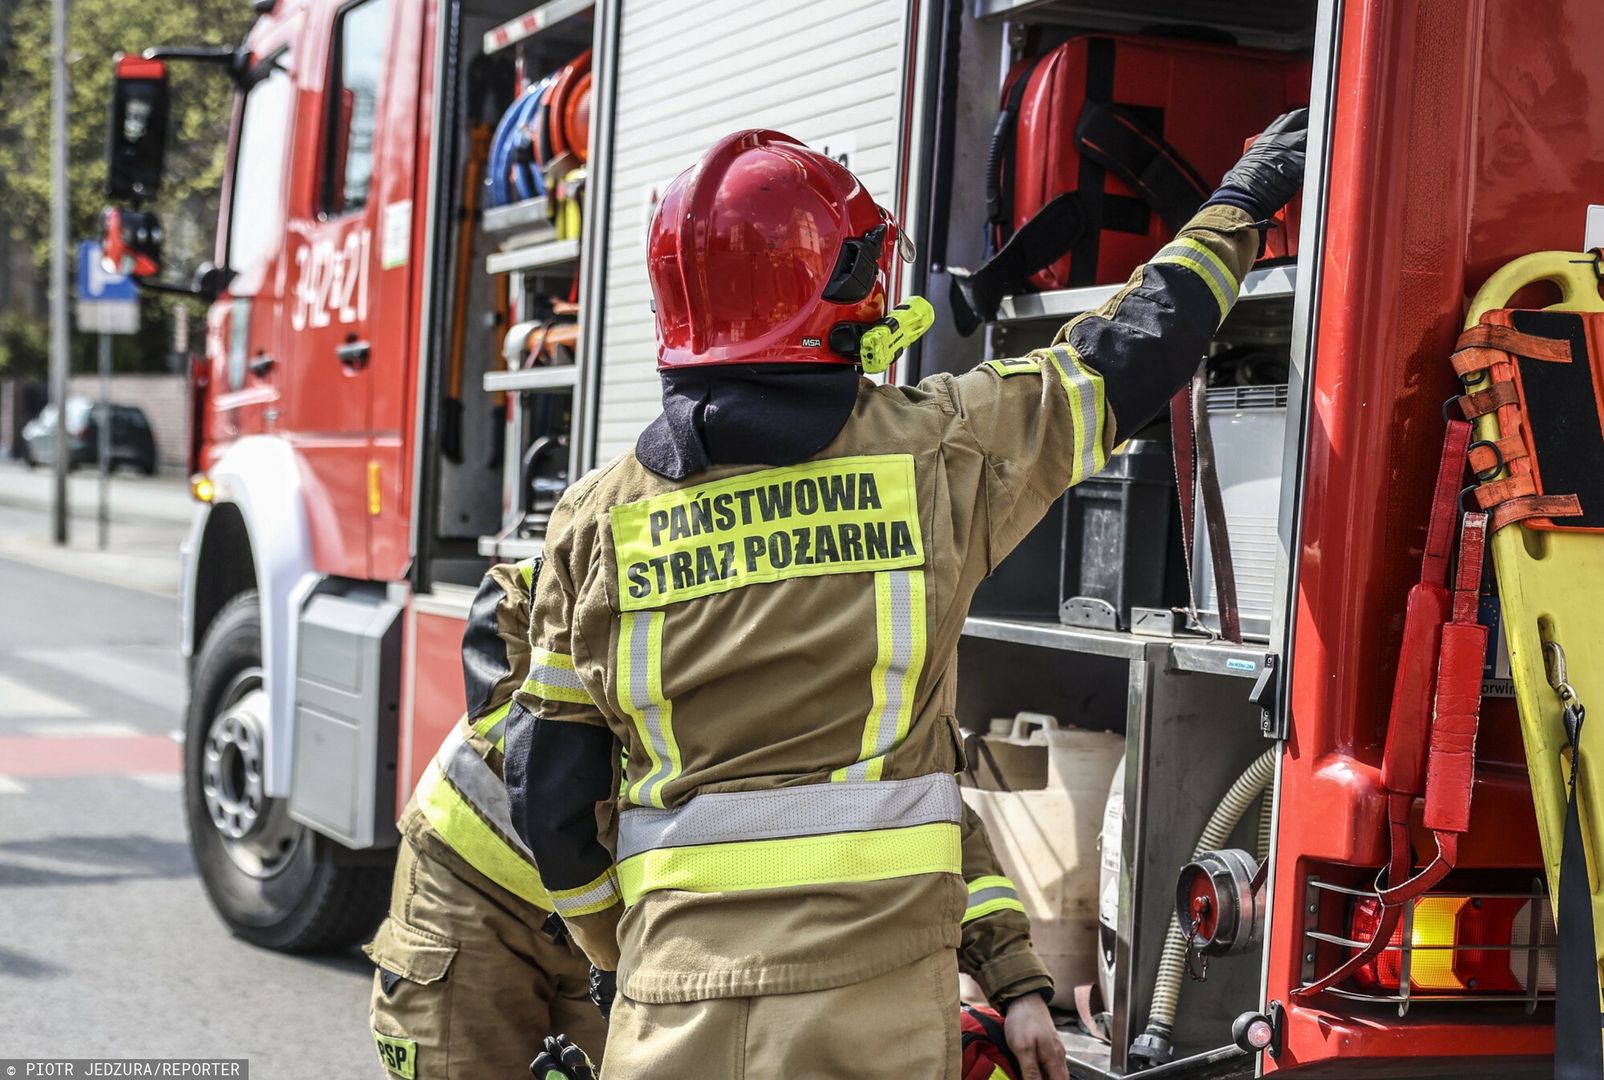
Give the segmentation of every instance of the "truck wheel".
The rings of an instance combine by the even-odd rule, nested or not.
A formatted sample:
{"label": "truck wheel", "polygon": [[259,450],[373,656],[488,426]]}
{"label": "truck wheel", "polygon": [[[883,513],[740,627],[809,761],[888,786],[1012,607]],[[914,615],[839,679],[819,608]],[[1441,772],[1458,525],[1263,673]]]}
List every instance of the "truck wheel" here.
{"label": "truck wheel", "polygon": [[268,703],[263,677],[258,596],[253,590],[235,597],[215,616],[197,655],[186,727],[184,797],[192,853],[210,901],[232,933],[255,944],[284,952],[311,952],[345,948],[370,936],[385,913],[391,875],[390,865],[355,860],[352,852],[289,818],[286,801],[263,795],[263,746],[267,731]]}

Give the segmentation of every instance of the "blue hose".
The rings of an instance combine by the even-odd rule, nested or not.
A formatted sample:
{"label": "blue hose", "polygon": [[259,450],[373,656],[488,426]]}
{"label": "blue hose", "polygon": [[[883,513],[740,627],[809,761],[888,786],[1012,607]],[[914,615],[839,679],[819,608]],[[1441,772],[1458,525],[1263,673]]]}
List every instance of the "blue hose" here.
{"label": "blue hose", "polygon": [[540,170],[527,163],[516,161],[515,156],[521,137],[524,145],[528,145],[528,126],[551,80],[549,76],[532,86],[507,109],[498,123],[491,143],[488,173],[490,204],[499,206],[545,194],[544,183]]}

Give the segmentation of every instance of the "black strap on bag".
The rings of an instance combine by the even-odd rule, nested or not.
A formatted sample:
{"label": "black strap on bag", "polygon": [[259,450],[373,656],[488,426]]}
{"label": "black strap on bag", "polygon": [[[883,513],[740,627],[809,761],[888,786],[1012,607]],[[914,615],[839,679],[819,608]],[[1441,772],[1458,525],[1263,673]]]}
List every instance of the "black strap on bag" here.
{"label": "black strap on bag", "polygon": [[1157,213],[1171,232],[1178,232],[1197,210],[1210,191],[1197,171],[1162,137],[1145,126],[1131,110],[1118,105],[1087,102],[1076,126],[1076,141],[1080,151],[1136,191],[1142,200]]}
{"label": "black strap on bag", "polygon": [[1017,157],[1017,142],[1015,131],[1024,93],[1041,58],[1039,56],[1020,72],[1008,88],[992,134],[986,166],[985,187],[987,223],[1006,232],[1012,219],[1012,187]]}
{"label": "black strap on bag", "polygon": [[972,272],[957,268],[950,268],[951,284],[950,300],[956,326],[961,335],[968,336],[986,320],[995,316],[1003,297],[1025,290],[1032,275],[1049,266],[1063,255],[1067,245],[1084,232],[1086,226],[1081,200],[1076,192],[1058,195],[1046,204],[1009,238],[1000,250],[980,268]]}
{"label": "black strap on bag", "polygon": [[1543,645],[1549,681],[1562,700],[1563,720],[1571,751],[1569,786],[1558,886],[1555,1028],[1555,1080],[1595,1080],[1604,1074],[1604,1017],[1600,1008],[1600,989],[1588,861],[1581,826],[1578,793],[1581,752],[1580,737],[1586,712],[1567,679],[1563,649],[1557,642],[1545,641]]}
{"label": "black strap on bag", "polygon": [[[1184,157],[1129,109],[1097,99],[1090,91],[1093,79],[1089,73],[1087,98],[1073,134],[1083,165],[1078,190],[1054,197],[1026,221],[991,259],[973,271],[951,268],[950,302],[958,331],[966,337],[997,312],[1002,297],[1028,290],[1030,277],[1072,251],[1072,265],[1088,279],[1095,273],[1096,245],[1090,243],[1106,224],[1103,208],[1103,173],[1110,173],[1137,192],[1142,202],[1159,216],[1172,232],[1180,230],[1209,193],[1207,185]],[[987,219],[1004,231],[1011,216],[1011,198],[1004,193],[1014,176],[1017,114],[1032,70],[1021,74],[1011,86],[994,132],[987,170]]]}

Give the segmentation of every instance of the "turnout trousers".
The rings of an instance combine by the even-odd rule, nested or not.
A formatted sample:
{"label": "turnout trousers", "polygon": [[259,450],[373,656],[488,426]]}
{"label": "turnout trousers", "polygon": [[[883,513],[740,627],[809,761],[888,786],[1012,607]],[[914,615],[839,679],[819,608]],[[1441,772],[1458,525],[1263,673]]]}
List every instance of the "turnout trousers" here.
{"label": "turnout trousers", "polygon": [[604,1080],[838,1080],[845,1076],[858,1080],[956,1080],[960,1065],[958,974],[955,950],[942,949],[919,960],[870,979],[820,991],[657,1004],[638,1002],[620,994],[613,1007]]}
{"label": "turnout trousers", "polygon": [[588,994],[588,962],[568,940],[554,941],[543,929],[548,913],[510,894],[473,869],[436,836],[404,828],[388,916],[367,952],[376,965],[369,1022],[381,1060],[393,1075],[408,1080],[480,1080],[528,1076],[528,1066],[547,1035],[565,1033],[599,1062],[607,1027]]}

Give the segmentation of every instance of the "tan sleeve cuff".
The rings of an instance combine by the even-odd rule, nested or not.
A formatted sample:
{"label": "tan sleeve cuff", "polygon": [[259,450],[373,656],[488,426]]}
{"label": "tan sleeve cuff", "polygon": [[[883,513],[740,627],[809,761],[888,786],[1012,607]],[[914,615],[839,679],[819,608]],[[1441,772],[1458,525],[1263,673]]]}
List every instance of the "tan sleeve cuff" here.
{"label": "tan sleeve cuff", "polygon": [[623,911],[623,903],[617,903],[612,906],[594,914],[564,918],[564,922],[575,943],[583,950],[592,965],[604,971],[616,971],[620,958],[617,930]]}
{"label": "tan sleeve cuff", "polygon": [[986,961],[973,975],[994,1006],[1000,1007],[1006,1002],[1037,990],[1052,990],[1054,986],[1053,978],[1028,944],[1022,944]]}

